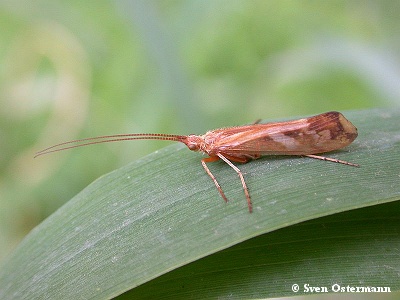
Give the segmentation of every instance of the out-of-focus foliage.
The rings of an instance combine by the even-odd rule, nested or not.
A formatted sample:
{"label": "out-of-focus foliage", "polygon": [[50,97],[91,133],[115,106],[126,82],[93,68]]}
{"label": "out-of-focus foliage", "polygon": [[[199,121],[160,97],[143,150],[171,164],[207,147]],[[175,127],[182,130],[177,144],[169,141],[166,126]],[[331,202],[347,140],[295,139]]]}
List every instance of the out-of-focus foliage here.
{"label": "out-of-focus foliage", "polygon": [[176,133],[181,134],[202,133],[208,129],[251,122],[259,118],[278,118],[329,111],[384,106],[399,106],[400,92],[399,21],[400,5],[398,1],[111,1],[17,1],[3,0],[0,7],[0,259],[10,252],[26,233],[94,179],[132,160],[163,146],[165,142],[143,141],[95,146],[33,159],[34,152],[55,143],[75,138],[117,133],[142,132]]}

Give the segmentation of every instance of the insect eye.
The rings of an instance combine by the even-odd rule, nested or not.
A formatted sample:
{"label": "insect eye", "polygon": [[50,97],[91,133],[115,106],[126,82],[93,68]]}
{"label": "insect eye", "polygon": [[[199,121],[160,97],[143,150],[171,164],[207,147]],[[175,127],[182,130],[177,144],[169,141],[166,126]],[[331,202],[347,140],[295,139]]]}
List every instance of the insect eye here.
{"label": "insect eye", "polygon": [[187,143],[187,147],[191,150],[198,150],[198,145],[194,143],[189,143],[188,145]]}

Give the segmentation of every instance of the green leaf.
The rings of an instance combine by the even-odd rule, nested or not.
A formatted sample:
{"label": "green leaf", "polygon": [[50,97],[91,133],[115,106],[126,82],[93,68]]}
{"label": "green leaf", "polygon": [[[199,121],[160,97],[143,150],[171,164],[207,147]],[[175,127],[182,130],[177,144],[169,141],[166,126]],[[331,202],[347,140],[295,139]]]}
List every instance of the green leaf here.
{"label": "green leaf", "polygon": [[[171,145],[98,179],[32,231],[17,248],[0,269],[0,299],[108,299],[132,290],[121,297],[154,299],[163,297],[167,299],[236,298],[256,298],[276,296],[292,296],[302,293],[304,284],[331,288],[333,284],[356,286],[389,286],[393,292],[400,289],[400,242],[399,221],[400,195],[400,111],[370,110],[344,113],[359,128],[359,137],[350,147],[326,155],[360,164],[359,168],[299,157],[267,157],[239,166],[244,174],[253,200],[254,212],[249,214],[241,185],[236,173],[223,162],[209,163],[210,168],[220,183],[230,201],[225,204],[214,185],[202,168],[200,162],[201,155],[192,153],[183,145]],[[300,292],[296,294],[291,291],[292,284],[300,284]]]}

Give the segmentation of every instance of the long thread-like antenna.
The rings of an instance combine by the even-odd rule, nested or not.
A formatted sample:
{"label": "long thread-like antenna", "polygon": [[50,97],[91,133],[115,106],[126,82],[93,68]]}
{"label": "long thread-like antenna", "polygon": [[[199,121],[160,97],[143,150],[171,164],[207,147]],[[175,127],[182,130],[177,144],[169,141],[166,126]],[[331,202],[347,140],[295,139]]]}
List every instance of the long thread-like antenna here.
{"label": "long thread-like antenna", "polygon": [[42,150],[36,153],[34,157],[36,157],[54,152],[57,152],[69,149],[90,145],[103,143],[110,142],[125,141],[132,140],[145,139],[166,140],[182,142],[186,139],[186,136],[179,135],[165,134],[118,134],[116,135],[110,135],[88,138],[79,139],[61,143],[52,146]]}

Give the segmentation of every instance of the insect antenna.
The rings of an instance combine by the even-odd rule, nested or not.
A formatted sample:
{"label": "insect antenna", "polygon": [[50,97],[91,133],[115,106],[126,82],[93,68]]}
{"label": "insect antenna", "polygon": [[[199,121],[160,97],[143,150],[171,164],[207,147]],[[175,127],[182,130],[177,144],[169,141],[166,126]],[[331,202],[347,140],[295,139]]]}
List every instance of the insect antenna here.
{"label": "insect antenna", "polygon": [[146,139],[165,140],[173,141],[182,142],[186,139],[186,136],[167,134],[119,134],[115,135],[108,135],[89,138],[78,139],[57,144],[50,147],[44,149],[40,151],[35,154],[35,158],[39,156],[55,152],[57,152],[69,149],[81,147],[96,144],[111,142],[125,141],[132,140]]}

